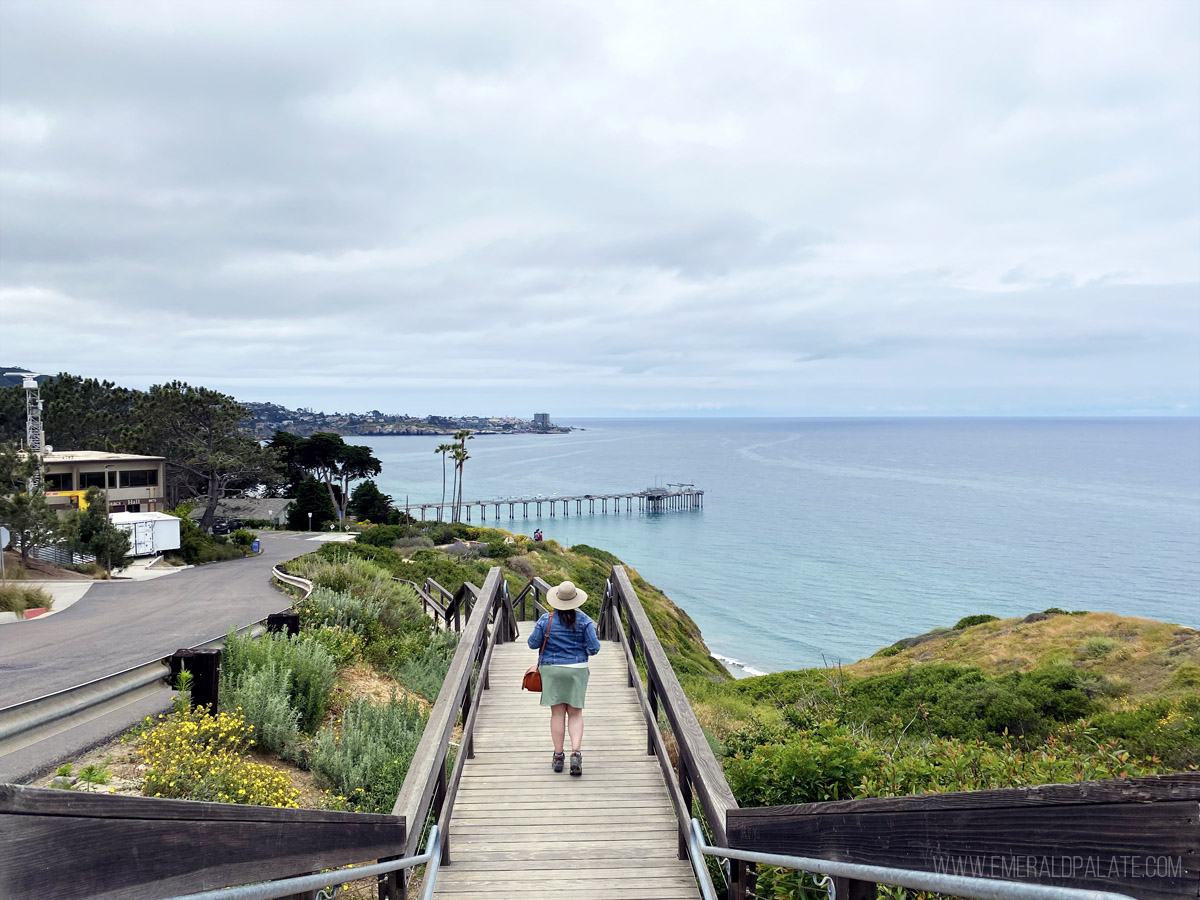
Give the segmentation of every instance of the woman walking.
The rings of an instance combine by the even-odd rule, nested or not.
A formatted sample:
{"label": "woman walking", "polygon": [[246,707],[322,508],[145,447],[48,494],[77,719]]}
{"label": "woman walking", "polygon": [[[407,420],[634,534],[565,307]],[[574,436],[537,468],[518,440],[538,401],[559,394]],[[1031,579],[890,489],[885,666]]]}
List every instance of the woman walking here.
{"label": "woman walking", "polygon": [[542,682],[541,705],[551,707],[550,729],[553,746],[552,767],[554,772],[563,772],[565,759],[564,746],[565,733],[569,730],[572,751],[570,763],[570,775],[582,776],[583,707],[589,675],[588,658],[601,649],[594,622],[578,608],[587,600],[587,594],[568,580],[549,590],[546,598],[552,610],[539,618],[528,640],[528,645],[534,649],[542,648],[539,659]]}

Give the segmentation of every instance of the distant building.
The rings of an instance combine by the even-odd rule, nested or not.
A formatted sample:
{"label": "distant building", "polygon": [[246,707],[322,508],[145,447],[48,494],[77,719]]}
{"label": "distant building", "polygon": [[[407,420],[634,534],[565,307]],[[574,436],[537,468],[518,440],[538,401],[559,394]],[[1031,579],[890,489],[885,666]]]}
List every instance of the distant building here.
{"label": "distant building", "polygon": [[551,427],[550,417],[548,413],[535,413],[533,418],[534,426],[537,428],[547,430]]}
{"label": "distant building", "polygon": [[[295,501],[290,498],[223,498],[218,501],[215,515],[218,520],[238,519],[244,520],[270,521],[273,526],[286,526],[289,509]],[[196,504],[190,515],[192,519],[201,519],[207,507],[208,497],[202,496],[196,499]]]}
{"label": "distant building", "polygon": [[81,499],[89,488],[95,487],[103,492],[109,512],[143,512],[165,510],[165,461],[164,457],[85,451],[51,451],[43,456],[45,494],[48,505],[58,512],[79,508]]}

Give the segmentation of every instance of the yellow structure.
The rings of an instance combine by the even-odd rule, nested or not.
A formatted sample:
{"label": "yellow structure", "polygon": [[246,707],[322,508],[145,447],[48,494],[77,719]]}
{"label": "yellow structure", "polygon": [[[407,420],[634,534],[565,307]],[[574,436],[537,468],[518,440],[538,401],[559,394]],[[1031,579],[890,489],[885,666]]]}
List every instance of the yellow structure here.
{"label": "yellow structure", "polygon": [[45,495],[50,506],[57,508],[61,508],[61,504],[55,502],[55,498],[67,498],[68,507],[72,509],[86,510],[89,505],[86,500],[87,490],[74,490],[70,491],[46,491]]}

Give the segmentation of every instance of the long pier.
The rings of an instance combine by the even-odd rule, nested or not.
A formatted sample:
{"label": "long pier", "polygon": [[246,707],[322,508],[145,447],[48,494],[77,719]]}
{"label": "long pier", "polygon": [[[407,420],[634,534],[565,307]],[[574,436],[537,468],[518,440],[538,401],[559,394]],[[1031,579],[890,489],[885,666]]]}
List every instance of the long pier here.
{"label": "long pier", "polygon": [[[633,492],[587,494],[567,496],[504,498],[465,501],[457,507],[466,522],[472,521],[472,510],[478,510],[479,521],[487,521],[489,507],[493,508],[493,518],[498,521],[502,518],[502,508],[507,506],[508,520],[516,520],[519,507],[520,518],[542,518],[545,506],[549,517],[555,517],[561,504],[561,516],[570,517],[572,504],[576,515],[609,513],[620,514],[623,501],[625,514],[632,514],[636,504],[636,512],[649,513],[682,510],[695,510],[703,508],[704,491],[689,485],[676,490],[655,487]],[[455,507],[454,503],[418,503],[406,504],[405,513],[411,516],[419,511],[422,522],[428,516],[442,522],[444,515],[448,522]]]}

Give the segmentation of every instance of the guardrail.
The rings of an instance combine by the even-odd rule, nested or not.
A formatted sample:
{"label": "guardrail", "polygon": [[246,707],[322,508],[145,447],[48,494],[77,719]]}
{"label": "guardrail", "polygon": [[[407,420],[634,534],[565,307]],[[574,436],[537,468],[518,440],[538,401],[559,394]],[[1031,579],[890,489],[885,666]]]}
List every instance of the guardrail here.
{"label": "guardrail", "polygon": [[[614,566],[607,582],[598,617],[598,637],[620,643],[626,658],[629,686],[634,688],[647,725],[647,753],[657,756],[679,825],[679,859],[690,859],[694,868],[705,866],[703,859],[695,856],[690,835],[693,799],[698,800],[709,829],[718,844],[727,844],[726,813],[739,807],[713,752],[623,566]],[[753,884],[753,873],[742,860],[732,860],[727,873],[728,897],[742,899]],[[678,749],[678,768],[673,770],[659,724],[660,708],[668,721]],[[647,681],[644,688],[638,666],[639,650]]]}
{"label": "guardrail", "polygon": [[313,582],[307,579],[288,573],[277,564],[272,570],[272,576],[277,580],[285,584],[302,589],[304,592],[302,599],[308,599],[314,588]]}
{"label": "guardrail", "polygon": [[[69,727],[91,720],[133,702],[142,695],[151,693],[155,685],[169,677],[169,666],[162,658],[148,661],[119,672],[86,682],[57,692],[0,709],[0,757],[37,742],[39,730],[54,728],[55,733],[61,732],[63,723],[75,720]],[[301,589],[306,599],[313,589],[313,582],[285,572],[277,566],[272,571],[272,576],[282,582]],[[221,649],[225,638],[224,633],[187,649]],[[239,635],[249,634],[256,638],[266,630],[262,620],[236,630]],[[104,709],[105,704],[112,704],[112,709]]]}

